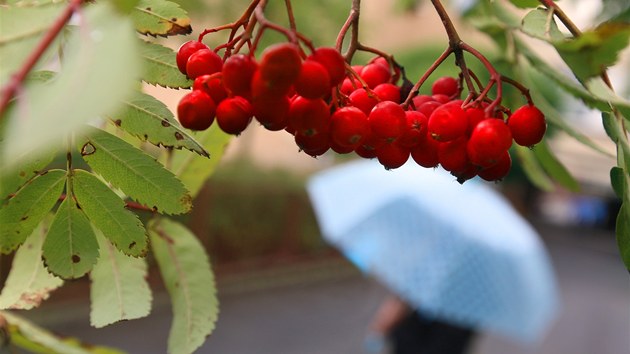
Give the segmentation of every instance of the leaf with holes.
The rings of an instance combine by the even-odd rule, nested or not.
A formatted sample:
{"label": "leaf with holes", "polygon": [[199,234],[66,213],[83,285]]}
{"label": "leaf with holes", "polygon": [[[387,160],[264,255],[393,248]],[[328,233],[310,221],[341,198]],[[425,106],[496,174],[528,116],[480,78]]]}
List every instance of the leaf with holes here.
{"label": "leaf with holes", "polygon": [[25,241],[56,203],[62,193],[66,179],[66,175],[65,171],[59,170],[52,170],[34,178],[17,191],[0,210],[0,250],[3,253],[8,253],[12,251]]}
{"label": "leaf with holes", "polygon": [[63,284],[63,280],[51,274],[46,270],[42,261],[42,246],[44,238],[50,224],[51,218],[45,218],[38,226],[21,247],[16,252],[5,284],[0,295],[0,309],[18,309],[27,310],[39,306],[41,302],[49,297],[50,293],[59,287]]}
{"label": "leaf with holes", "polygon": [[106,326],[119,321],[141,318],[147,316],[151,311],[152,294],[146,279],[148,269],[145,258],[135,258],[127,256],[117,250],[98,230],[97,239],[99,244],[100,256],[90,274],[91,284],[90,292],[91,304],[90,321],[91,325],[98,328]]}
{"label": "leaf with holes", "polygon": [[196,141],[189,135],[186,131],[175,119],[172,113],[165,104],[150,95],[139,92],[129,99],[124,101],[125,106],[122,110],[110,117],[113,122],[122,129],[142,140],[147,141],[157,146],[163,146],[178,149],[184,148],[205,157],[209,157],[208,152]]}
{"label": "leaf with holes", "polygon": [[207,337],[214,329],[218,314],[218,303],[214,277],[207,254],[195,236],[184,226],[176,222],[165,219],[153,219],[148,226],[152,248],[165,284],[171,299],[174,316],[169,335],[168,348],[168,353],[191,353],[201,346]]}
{"label": "leaf with holes", "polygon": [[144,66],[144,70],[142,76],[142,80],[150,84],[155,85],[172,88],[190,88],[194,82],[180,72],[176,63],[176,53],[171,49],[158,44],[140,40],[140,46],[141,56]]}
{"label": "leaf with holes", "polygon": [[221,159],[229,142],[233,136],[225,133],[215,124],[208,129],[202,132],[193,133],[193,135],[203,146],[210,154],[213,157],[209,160],[197,155],[183,152],[174,152],[172,160],[172,169],[177,176],[186,186],[190,191],[193,196],[197,194],[205,182],[212,174],[215,170]]}
{"label": "leaf with holes", "polygon": [[153,158],[142,151],[125,142],[119,138],[99,129],[91,128],[86,131],[84,136],[77,139],[78,147],[84,159],[92,169],[127,195],[141,203],[162,213],[171,214],[182,214],[190,211],[192,207],[192,198],[182,183],[176,176]]}
{"label": "leaf with holes", "polygon": [[177,3],[163,0],[140,0],[136,5],[134,10],[131,14],[136,30],[140,33],[147,35],[157,36],[186,35],[192,32],[191,22],[186,12]]}
{"label": "leaf with holes", "polygon": [[124,201],[97,177],[84,170],[75,170],[73,177],[73,192],[79,206],[94,226],[99,229],[123,254],[137,257],[145,255],[148,250],[148,242],[145,228],[137,215],[126,209]]}
{"label": "leaf with holes", "polygon": [[65,279],[79,278],[91,270],[95,263],[99,255],[98,244],[90,222],[77,205],[72,198],[66,198],[61,204],[56,213],[45,239],[43,246],[43,258],[49,271],[58,276]]}

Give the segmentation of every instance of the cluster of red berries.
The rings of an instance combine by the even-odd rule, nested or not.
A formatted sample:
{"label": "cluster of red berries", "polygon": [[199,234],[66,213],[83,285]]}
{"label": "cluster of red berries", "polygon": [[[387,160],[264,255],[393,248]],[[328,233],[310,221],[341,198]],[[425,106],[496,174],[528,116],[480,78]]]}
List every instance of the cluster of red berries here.
{"label": "cluster of red berries", "polygon": [[399,168],[411,157],[418,164],[425,167],[441,166],[452,173],[461,182],[478,175],[485,180],[499,180],[507,174],[511,166],[511,159],[508,151],[513,141],[524,146],[532,146],[540,141],[546,129],[544,115],[533,104],[521,107],[504,120],[501,111],[494,117],[488,117],[483,107],[466,107],[460,98],[461,90],[459,80],[445,76],[432,83],[432,96],[424,95],[416,96],[406,110],[401,103],[405,98],[396,84],[400,77],[400,71],[385,58],[379,57],[363,66],[352,66],[349,71],[342,55],[334,48],[322,47],[314,49],[309,56],[304,55],[299,47],[290,43],[275,44],[265,49],[258,62],[251,54],[233,54],[224,60],[200,41],[189,41],[181,46],[176,57],[180,71],[194,81],[192,92],[183,97],[178,106],[178,118],[184,127],[197,130],[207,129],[215,121],[224,132],[237,135],[244,131],[254,118],[267,129],[275,131],[284,130],[292,134],[300,150],[312,156],[318,156],[330,150],[343,154],[353,152],[364,158],[376,158],[387,169]]}

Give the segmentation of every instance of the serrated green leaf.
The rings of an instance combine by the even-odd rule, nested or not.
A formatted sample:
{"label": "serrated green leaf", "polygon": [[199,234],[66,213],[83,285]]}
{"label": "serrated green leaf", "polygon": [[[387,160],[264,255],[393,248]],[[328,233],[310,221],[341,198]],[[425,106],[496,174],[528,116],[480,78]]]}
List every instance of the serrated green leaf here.
{"label": "serrated green leaf", "polygon": [[85,136],[77,140],[83,158],[93,170],[99,174],[130,197],[162,213],[173,214],[187,213],[192,207],[192,197],[178,178],[153,158],[122,140],[102,130],[92,128],[87,130]]}
{"label": "serrated green leaf", "polygon": [[172,88],[190,88],[193,82],[180,72],[176,63],[176,53],[171,49],[155,43],[144,41],[140,41],[141,57],[144,64],[144,70],[142,76],[142,80],[150,84],[155,85]]}
{"label": "serrated green leaf", "polygon": [[630,39],[630,24],[610,23],[604,23],[595,29],[590,31],[583,32],[580,37],[558,41],[554,41],[553,45],[573,72],[580,80],[585,81],[593,77],[601,75],[607,68],[613,65],[617,62],[619,54],[627,46]]}
{"label": "serrated green leaf", "polygon": [[154,255],[156,259],[163,279],[171,299],[174,316],[168,340],[168,352],[182,354],[193,352],[202,345],[206,338],[214,329],[218,314],[218,302],[214,277],[208,257],[202,245],[186,227],[176,222],[165,219],[153,219],[148,226]]}
{"label": "serrated green leaf", "polygon": [[629,205],[630,201],[627,194],[624,200],[617,216],[616,223],[616,239],[620,254],[626,268],[630,270],[630,209]]}
{"label": "serrated green leaf", "polygon": [[30,353],[51,354],[124,354],[124,352],[111,348],[82,343],[74,338],[65,337],[61,338],[27,320],[13,313],[2,311],[0,314],[0,318],[4,319],[7,323],[6,329],[11,340],[12,345],[25,349]]}
{"label": "serrated green leaf", "polygon": [[43,258],[49,271],[58,276],[65,279],[79,278],[91,270],[95,263],[99,255],[98,244],[90,222],[77,205],[71,198],[66,198],[61,204],[58,209],[46,236],[43,246]]}
{"label": "serrated green leaf", "polygon": [[59,170],[51,170],[44,174],[39,175],[31,180],[16,192],[0,210],[0,251],[3,253],[8,253],[19,247],[34,230],[56,203],[62,193],[65,183],[66,175],[65,171]]}
{"label": "serrated green leaf", "polygon": [[205,131],[193,134],[196,140],[210,153],[211,157],[209,160],[200,156],[178,151],[174,152],[172,159],[172,170],[185,185],[193,196],[197,195],[204,183],[212,174],[215,170],[221,159],[229,142],[234,136],[225,133],[215,124]]}
{"label": "serrated green leaf", "polygon": [[113,191],[95,176],[85,170],[75,170],[73,177],[73,192],[78,204],[93,225],[98,229],[124,254],[137,257],[145,255],[148,250],[148,242],[145,228],[137,215],[126,209],[124,201]]}
{"label": "serrated green leaf", "polygon": [[629,182],[628,179],[628,174],[621,168],[616,166],[610,169],[610,173],[611,185],[616,195],[621,199],[623,199],[623,197],[628,191]]}
{"label": "serrated green leaf", "polygon": [[151,311],[152,294],[146,279],[148,269],[145,258],[135,258],[127,256],[117,250],[101,233],[97,231],[97,239],[99,244],[100,256],[90,274],[91,284],[90,292],[91,304],[90,321],[91,325],[98,328],[106,326],[119,321],[141,318],[147,316]]}
{"label": "serrated green leaf", "polygon": [[[20,7],[10,6],[8,7],[0,6],[0,49],[0,64],[0,86],[4,86],[7,82],[11,74],[17,71],[54,21],[64,6],[63,2],[49,6],[27,7]],[[48,51],[41,61],[46,61],[54,51]]]}
{"label": "serrated green leaf", "polygon": [[0,295],[0,309],[20,309],[27,310],[39,306],[41,302],[47,299],[52,291],[63,285],[63,280],[49,273],[45,268],[42,259],[42,244],[52,218],[45,218],[38,226],[21,247],[16,252],[10,269],[8,277]]}
{"label": "serrated green leaf", "polygon": [[51,149],[46,153],[33,156],[26,155],[22,157],[19,165],[17,165],[10,169],[3,169],[0,173],[0,200],[4,199],[9,196],[9,194],[16,192],[19,187],[25,184],[29,180],[43,171],[45,167],[49,165],[56,155],[56,149]]}
{"label": "serrated green leaf", "polygon": [[549,10],[543,9],[537,9],[529,12],[522,20],[522,31],[530,36],[547,41],[557,41],[564,40],[565,38],[564,34],[560,31],[552,15],[551,17]]}
{"label": "serrated green leaf", "polygon": [[186,12],[177,3],[164,0],[140,0],[131,14],[136,30],[140,33],[147,35],[157,36],[186,35],[192,32],[191,22]]}
{"label": "serrated green leaf", "polygon": [[532,149],[536,157],[545,171],[555,180],[570,191],[576,192],[580,189],[580,185],[561,162],[554,156],[547,143],[544,141],[537,144]]}
{"label": "serrated green leaf", "polygon": [[529,180],[537,187],[544,191],[550,192],[554,190],[554,185],[551,179],[546,174],[539,163],[534,154],[529,148],[516,145],[515,148],[516,155],[519,159],[522,167]]}
{"label": "serrated green leaf", "polygon": [[[9,112],[2,119],[7,119],[7,123],[2,151],[4,165],[20,164],[19,156],[28,151],[45,151],[64,142],[68,132],[83,126],[86,122],[113,111],[120,106],[120,101],[132,93],[141,69],[136,35],[129,19],[116,13],[108,2],[100,2],[86,7],[82,12],[83,22],[89,25],[89,30],[73,30],[68,39],[68,45],[64,47],[61,69],[54,79],[45,84],[35,84],[26,87]],[[29,18],[26,22],[33,23]]]}
{"label": "serrated green leaf", "polygon": [[208,153],[198,142],[194,140],[178,122],[174,117],[173,114],[166,105],[152,96],[138,91],[137,94],[129,99],[124,101],[125,105],[121,111],[111,116],[110,119],[120,128],[142,140],[147,141],[157,146],[163,146],[178,149],[184,148],[197,153],[202,156],[209,157]]}

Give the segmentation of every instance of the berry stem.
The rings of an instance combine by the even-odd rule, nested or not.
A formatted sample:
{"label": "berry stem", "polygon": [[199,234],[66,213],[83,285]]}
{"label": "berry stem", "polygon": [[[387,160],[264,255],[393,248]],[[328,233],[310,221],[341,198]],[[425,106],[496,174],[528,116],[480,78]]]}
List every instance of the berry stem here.
{"label": "berry stem", "polygon": [[6,110],[10,101],[19,90],[26,77],[34,67],[71,18],[74,13],[82,6],[84,0],[71,0],[61,14],[55,21],[35,48],[27,58],[22,66],[10,79],[0,93],[0,120]]}
{"label": "berry stem", "polygon": [[406,99],[402,104],[402,108],[406,109],[415,96],[417,96],[420,88],[428,78],[444,61],[453,51],[450,45],[435,61],[425,72],[421,78],[418,81],[412,88]]}
{"label": "berry stem", "polygon": [[351,35],[351,39],[346,52],[343,56],[346,61],[350,63],[359,45],[358,37],[359,33],[359,26],[360,10],[361,0],[353,0],[348,18],[340,30],[337,38],[335,48],[340,52],[342,52],[343,42],[349,30],[352,29]]}

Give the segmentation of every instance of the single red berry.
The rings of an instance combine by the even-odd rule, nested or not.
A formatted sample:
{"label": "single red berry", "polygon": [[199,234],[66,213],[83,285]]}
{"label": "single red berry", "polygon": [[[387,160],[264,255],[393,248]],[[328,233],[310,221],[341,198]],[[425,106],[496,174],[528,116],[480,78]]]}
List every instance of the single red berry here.
{"label": "single red berry", "polygon": [[417,111],[418,111],[424,114],[425,116],[430,117],[431,115],[437,108],[442,106],[442,103],[436,101],[432,99],[431,101],[427,101],[415,106]]}
{"label": "single red berry", "polygon": [[433,97],[428,95],[416,95],[412,100],[413,103],[416,110],[423,104],[426,102],[428,102],[435,101]]}
{"label": "single red berry", "polygon": [[384,66],[380,64],[375,63],[373,64],[369,64],[364,67],[360,75],[367,85],[372,89],[381,84],[389,82],[391,78],[391,73],[388,67]]}
{"label": "single red berry", "polygon": [[290,105],[290,99],[285,95],[280,96],[268,94],[269,95],[262,95],[255,97],[252,102],[254,116],[258,122],[262,124],[267,129],[273,131],[278,131],[286,128],[288,124],[288,116]]}
{"label": "single red berry", "polygon": [[485,113],[483,109],[477,108],[469,108],[465,110],[465,111],[468,123],[468,125],[466,135],[469,136],[472,132],[475,126],[481,121],[486,119]]}
{"label": "single red berry", "polygon": [[347,154],[353,152],[355,149],[351,146],[342,146],[337,144],[331,139],[329,139],[330,149],[339,154]]}
{"label": "single red berry", "polygon": [[373,93],[369,93],[364,88],[358,88],[349,95],[350,105],[358,108],[363,111],[367,115],[369,115],[373,108],[379,102],[377,97]]}
{"label": "single red berry", "polygon": [[445,104],[450,102],[451,100],[452,99],[448,96],[441,94],[434,94],[432,97],[434,100],[440,103]]}
{"label": "single red berry", "polygon": [[470,161],[477,166],[488,167],[496,164],[499,159],[510,147],[512,143],[512,135],[510,130],[506,124],[501,119],[491,118],[479,122],[474,128],[468,141],[467,150]]}
{"label": "single red berry", "polygon": [[441,143],[427,136],[426,138],[421,140],[418,144],[411,149],[411,156],[416,163],[422,167],[431,168],[438,166],[439,162],[438,153],[438,148]]}
{"label": "single red berry", "polygon": [[346,77],[343,81],[340,88],[340,92],[344,94],[345,95],[349,95],[354,91],[360,86],[357,80],[354,79],[349,77]]}
{"label": "single red berry", "polygon": [[356,154],[361,157],[370,159],[376,157],[376,151],[380,146],[385,144],[386,142],[385,140],[373,134],[371,129],[363,141],[363,143],[356,148],[355,151]]}
{"label": "single red berry", "polygon": [[182,44],[179,48],[176,55],[176,63],[179,70],[182,74],[186,75],[187,73],[186,68],[189,57],[194,53],[200,50],[205,49],[209,49],[209,47],[203,43],[195,40],[191,40]]}
{"label": "single red berry", "polygon": [[406,127],[404,132],[398,140],[399,144],[406,147],[411,148],[419,144],[421,140],[426,139],[427,135],[428,128],[427,127],[428,123],[428,119],[425,115],[420,112],[416,111],[405,111],[406,121]]}
{"label": "single red berry", "polygon": [[259,68],[263,80],[270,81],[276,86],[288,88],[294,84],[300,73],[302,62],[297,45],[289,43],[280,43],[269,46],[263,51],[260,62]]}
{"label": "single red berry", "polygon": [[337,86],[344,81],[346,71],[345,67],[346,63],[342,55],[335,48],[327,47],[320,47],[315,50],[309,58],[318,62],[324,66],[328,72],[331,86]]}
{"label": "single red berry", "polygon": [[296,134],[294,138],[297,146],[301,149],[300,150],[313,157],[319,156],[323,154],[330,149],[330,144],[328,134],[314,134],[312,135]]}
{"label": "single red berry", "polygon": [[397,103],[401,103],[401,95],[400,88],[393,84],[389,83],[385,83],[376,86],[373,90],[374,94],[382,101],[391,101]]}
{"label": "single red berry", "polygon": [[429,134],[435,139],[442,142],[454,140],[465,135],[468,125],[468,121],[465,113],[459,101],[455,101],[442,105],[433,111],[429,118],[428,125]]}
{"label": "single red berry", "polygon": [[410,149],[405,147],[401,146],[395,142],[391,143],[387,143],[382,145],[376,149],[376,156],[379,162],[387,169],[393,169],[403,166],[410,156]]}
{"label": "single red berry", "polygon": [[468,139],[464,135],[456,139],[446,142],[440,143],[438,147],[438,157],[440,165],[446,170],[456,174],[463,172],[467,169],[470,163],[467,154],[467,145]]}
{"label": "single red berry", "polygon": [[370,127],[367,116],[358,108],[350,106],[346,106],[335,111],[331,117],[330,132],[331,141],[336,145],[350,148],[353,150],[364,142],[370,132]]}
{"label": "single red berry", "polygon": [[223,61],[221,57],[213,51],[209,49],[202,49],[191,54],[187,61],[186,68],[187,76],[193,80],[200,76],[207,74],[212,74],[222,71]]}
{"label": "single red berry", "polygon": [[226,59],[222,69],[223,83],[226,89],[233,95],[247,97],[251,96],[251,85],[252,79],[258,67],[258,64],[252,56],[241,54],[235,54]]}
{"label": "single red berry", "polygon": [[192,91],[181,98],[177,107],[178,119],[183,127],[194,130],[204,130],[210,127],[214,120],[215,116],[216,106],[211,97],[203,91],[198,90],[196,91]]}
{"label": "single red berry", "polygon": [[296,92],[301,96],[312,99],[326,97],[331,91],[331,87],[330,78],[328,72],[324,66],[315,60],[307,60],[302,63],[300,72],[295,84]]}
{"label": "single red berry", "polygon": [[196,78],[193,83],[193,90],[200,90],[206,92],[213,100],[217,104],[224,100],[228,96],[226,91],[223,85],[222,79],[213,75],[203,75]]}
{"label": "single red berry", "polygon": [[487,181],[495,181],[500,180],[507,176],[511,168],[512,162],[511,157],[507,149],[501,156],[498,160],[497,163],[490,167],[484,168],[478,171],[478,175],[483,179]]}
{"label": "single red berry", "polygon": [[434,81],[433,85],[431,90],[433,95],[437,95],[439,94],[444,95],[448,97],[455,97],[458,93],[458,82],[455,78],[451,77],[442,77]]}
{"label": "single red berry", "polygon": [[399,138],[405,131],[407,123],[405,112],[401,106],[391,101],[384,101],[379,103],[373,108],[368,117],[371,129],[374,134],[379,137],[390,141]]}
{"label": "single red berry", "polygon": [[288,124],[295,134],[301,134],[310,135],[327,132],[329,130],[330,120],[330,109],[324,100],[320,98],[314,99],[310,99],[300,96],[296,96],[291,102],[288,114],[289,123]]}
{"label": "single red berry", "polygon": [[219,126],[224,132],[229,134],[238,135],[247,128],[253,117],[253,108],[250,102],[245,98],[238,96],[233,96],[235,97],[228,98],[222,101],[216,108],[216,119]]}
{"label": "single red berry", "polygon": [[515,142],[522,146],[531,146],[540,142],[545,134],[547,125],[544,115],[538,108],[532,105],[525,105],[516,110],[508,119],[507,124],[511,131]]}

